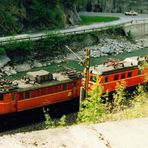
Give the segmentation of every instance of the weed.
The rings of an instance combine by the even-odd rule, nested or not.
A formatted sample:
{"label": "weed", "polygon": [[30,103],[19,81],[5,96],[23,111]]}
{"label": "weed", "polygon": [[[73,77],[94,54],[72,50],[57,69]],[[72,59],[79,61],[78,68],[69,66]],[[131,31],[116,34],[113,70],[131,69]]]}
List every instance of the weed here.
{"label": "weed", "polygon": [[101,98],[103,90],[102,86],[101,86],[99,81],[98,78],[94,87],[93,87],[89,94],[89,97],[84,100],[81,105],[81,110],[78,115],[78,118],[79,122],[89,122],[94,123],[98,122],[99,118],[105,114],[106,110],[105,111],[105,106],[102,102],[101,104]]}

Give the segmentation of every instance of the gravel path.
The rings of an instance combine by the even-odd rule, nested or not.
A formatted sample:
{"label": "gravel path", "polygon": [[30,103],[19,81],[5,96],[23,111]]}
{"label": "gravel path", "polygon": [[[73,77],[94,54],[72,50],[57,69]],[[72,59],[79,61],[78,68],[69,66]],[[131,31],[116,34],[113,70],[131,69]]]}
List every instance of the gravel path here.
{"label": "gravel path", "polygon": [[63,128],[45,130],[29,132],[27,133],[20,133],[12,135],[5,135],[0,137],[0,147],[3,148],[57,148],[147,148],[148,146],[148,118],[144,118],[140,119],[128,120],[124,121],[108,122],[99,124],[86,126],[87,125],[81,125]]}

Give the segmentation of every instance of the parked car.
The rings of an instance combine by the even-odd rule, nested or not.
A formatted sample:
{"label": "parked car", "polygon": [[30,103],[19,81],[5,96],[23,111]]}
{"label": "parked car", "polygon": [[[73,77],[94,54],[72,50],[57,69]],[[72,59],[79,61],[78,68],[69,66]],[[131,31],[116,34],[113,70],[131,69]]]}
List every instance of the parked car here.
{"label": "parked car", "polygon": [[138,13],[134,11],[131,11],[123,13],[126,15],[133,16],[137,16],[138,14]]}

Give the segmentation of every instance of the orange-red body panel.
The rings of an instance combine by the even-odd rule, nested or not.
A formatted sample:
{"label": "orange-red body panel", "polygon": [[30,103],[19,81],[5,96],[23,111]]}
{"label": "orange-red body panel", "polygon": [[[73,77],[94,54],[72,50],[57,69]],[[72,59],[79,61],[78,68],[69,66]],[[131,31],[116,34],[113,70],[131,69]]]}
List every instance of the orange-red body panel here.
{"label": "orange-red body panel", "polygon": [[[103,87],[103,92],[105,93],[106,91],[110,92],[115,91],[117,83],[122,81],[123,79],[125,82],[126,88],[134,86],[141,84],[143,84],[145,81],[145,76],[148,75],[148,71],[147,67],[143,72],[144,73],[138,74],[139,72],[138,68],[136,68],[132,70],[128,70],[124,71],[111,74],[105,75],[97,76],[94,74],[90,74],[89,89],[90,90],[91,90],[93,86],[94,86],[96,82],[91,81],[91,76],[97,77],[100,81],[100,82]],[[118,75],[118,79],[116,80],[114,80],[115,75]],[[85,78],[83,78],[82,83],[83,85],[85,82]],[[132,74],[129,78],[128,74],[130,71]],[[107,82],[105,82],[105,78],[107,77],[108,78]],[[122,75],[124,75],[124,78],[122,78]]]}
{"label": "orange-red body panel", "polygon": [[27,91],[28,94],[29,92],[29,96],[26,99],[26,92],[21,92],[17,91],[3,94],[3,101],[0,101],[0,114],[5,114],[27,110],[34,108],[40,107],[48,105],[66,101],[72,99],[77,98],[79,97],[81,84],[81,79],[77,79],[67,83],[55,85],[56,86],[51,86],[43,88],[39,88],[34,90]]}
{"label": "orange-red body panel", "polygon": [[68,91],[63,91],[56,93],[54,93],[50,94],[37,97],[33,98],[18,100],[17,103],[17,111],[21,111],[26,110],[33,108],[39,107],[41,106],[45,106],[47,105],[56,103],[64,101],[71,99],[73,94],[72,95],[72,90],[66,90]]}

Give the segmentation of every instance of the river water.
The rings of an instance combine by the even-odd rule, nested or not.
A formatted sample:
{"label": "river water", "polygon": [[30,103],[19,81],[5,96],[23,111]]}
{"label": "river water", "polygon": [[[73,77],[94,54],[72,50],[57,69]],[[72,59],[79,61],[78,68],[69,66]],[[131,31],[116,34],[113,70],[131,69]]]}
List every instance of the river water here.
{"label": "river water", "polygon": [[[84,65],[80,65],[79,62],[80,61],[66,60],[66,62],[64,62],[57,64],[55,63],[49,66],[47,66],[39,68],[34,68],[31,70],[29,71],[34,71],[42,69],[46,70],[52,73],[55,72],[63,71],[65,68],[66,66],[66,68],[75,69],[78,71],[83,71],[84,67]],[[141,56],[148,55],[148,47],[143,49],[132,51],[134,52],[125,52],[121,54],[108,56],[105,56],[97,58],[91,58],[91,66],[93,65],[97,65],[102,63],[108,59],[109,58],[119,59],[122,60],[128,57],[137,56]],[[23,76],[26,72],[22,72],[18,73],[18,74],[7,77],[7,79],[14,79],[18,78],[17,79]]]}

